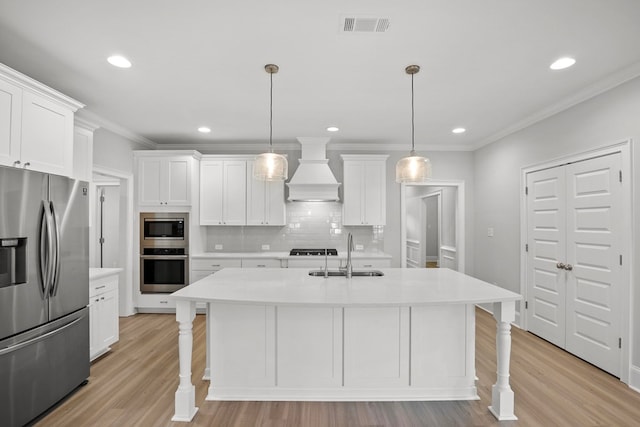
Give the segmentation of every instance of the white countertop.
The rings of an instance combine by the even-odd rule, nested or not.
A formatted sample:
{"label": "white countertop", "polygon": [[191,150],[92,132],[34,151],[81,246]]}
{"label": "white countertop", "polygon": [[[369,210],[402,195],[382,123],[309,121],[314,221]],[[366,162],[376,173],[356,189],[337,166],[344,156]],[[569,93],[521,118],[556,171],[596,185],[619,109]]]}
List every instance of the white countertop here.
{"label": "white countertop", "polygon": [[[277,252],[214,252],[200,253],[191,255],[191,258],[201,259],[216,258],[258,258],[281,259],[313,259],[324,258],[324,255],[316,256],[293,256],[289,255],[289,252]],[[388,254],[380,252],[370,252],[354,251],[352,254],[352,258],[369,258],[390,259],[393,257]],[[328,256],[329,259],[347,259],[347,254],[343,251],[339,251],[337,256]]]}
{"label": "white countertop", "polygon": [[381,269],[385,275],[381,277],[354,277],[350,279],[343,277],[312,277],[308,275],[309,268],[269,268],[253,269],[225,268],[170,295],[177,300],[286,305],[373,306],[396,306],[482,303],[502,301],[516,301],[521,299],[521,295],[449,269],[419,269],[391,268]]}
{"label": "white countertop", "polygon": [[121,268],[90,268],[89,271],[89,280],[93,280],[101,278],[106,277],[120,273],[123,269]]}

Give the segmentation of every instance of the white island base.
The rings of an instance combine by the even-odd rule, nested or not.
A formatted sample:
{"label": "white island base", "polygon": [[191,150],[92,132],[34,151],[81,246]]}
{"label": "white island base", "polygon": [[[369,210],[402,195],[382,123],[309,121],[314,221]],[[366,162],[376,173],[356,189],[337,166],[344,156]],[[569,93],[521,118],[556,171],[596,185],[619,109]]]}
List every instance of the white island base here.
{"label": "white island base", "polygon": [[308,277],[306,269],[270,270],[253,271],[228,269],[200,281],[174,294],[177,298],[177,319],[179,323],[180,384],[176,393],[176,411],[173,421],[190,421],[196,413],[194,387],[191,383],[192,322],[195,316],[195,301],[207,301],[207,368],[204,379],[211,379],[206,400],[370,401],[478,400],[475,382],[475,303],[494,301],[494,315],[498,321],[498,379],[493,388],[490,411],[500,420],[515,420],[513,394],[509,385],[510,322],[514,320],[516,294],[450,270],[427,270],[387,269],[383,278],[358,277],[350,279]]}

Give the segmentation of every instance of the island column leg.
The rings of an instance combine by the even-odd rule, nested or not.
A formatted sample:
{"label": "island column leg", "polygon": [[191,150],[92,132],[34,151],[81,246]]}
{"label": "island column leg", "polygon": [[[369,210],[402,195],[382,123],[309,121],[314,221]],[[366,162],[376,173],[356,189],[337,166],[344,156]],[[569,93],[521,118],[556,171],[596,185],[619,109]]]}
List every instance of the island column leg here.
{"label": "island column leg", "polygon": [[195,387],[192,383],[191,378],[193,339],[192,327],[196,312],[195,307],[195,302],[189,301],[176,301],[176,319],[179,324],[179,336],[178,340],[179,348],[179,385],[175,395],[175,413],[171,421],[181,421],[188,422],[192,420],[198,409],[195,405]]}
{"label": "island column leg", "polygon": [[497,380],[492,389],[492,404],[489,408],[490,412],[499,420],[518,420],[514,413],[514,394],[509,383],[509,373],[511,346],[511,324],[515,319],[515,302],[512,301],[508,302],[494,302],[493,309],[494,316],[497,321],[496,349],[497,361]]}
{"label": "island column leg", "polygon": [[209,347],[211,330],[210,329],[210,323],[211,303],[206,303],[206,316],[205,320],[206,328],[206,341],[205,350],[206,360],[205,367],[202,380],[210,380],[210,356],[211,358]]}

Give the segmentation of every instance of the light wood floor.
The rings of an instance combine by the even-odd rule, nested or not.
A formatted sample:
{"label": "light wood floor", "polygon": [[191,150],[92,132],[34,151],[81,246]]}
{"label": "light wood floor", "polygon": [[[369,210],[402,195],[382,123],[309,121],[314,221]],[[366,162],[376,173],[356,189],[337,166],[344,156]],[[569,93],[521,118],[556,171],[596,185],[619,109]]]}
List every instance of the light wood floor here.
{"label": "light wood floor", "polygon": [[174,315],[142,314],[120,320],[121,338],[111,352],[92,364],[90,382],[36,423],[37,427],[52,426],[217,426],[438,426],[640,426],[640,394],[631,390],[617,379],[528,333],[513,327],[511,383],[515,393],[517,421],[498,423],[489,412],[491,386],[495,381],[495,322],[489,314],[477,309],[477,368],[479,401],[443,402],[212,402],[204,401],[208,382],[200,380],[205,365],[204,342],[204,316],[198,314],[194,326],[193,380],[196,387],[196,404],[200,409],[192,423],[172,423],[174,393],[178,383],[177,328]]}

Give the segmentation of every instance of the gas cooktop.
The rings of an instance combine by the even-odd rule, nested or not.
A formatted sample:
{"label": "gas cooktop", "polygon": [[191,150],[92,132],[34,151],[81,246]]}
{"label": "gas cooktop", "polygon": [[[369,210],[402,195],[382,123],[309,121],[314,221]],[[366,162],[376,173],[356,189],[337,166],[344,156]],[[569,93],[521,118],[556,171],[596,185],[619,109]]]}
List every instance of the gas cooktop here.
{"label": "gas cooktop", "polygon": [[333,248],[328,248],[326,249],[323,248],[319,249],[290,249],[290,256],[324,256],[326,251],[326,255],[333,256],[338,256],[337,249]]}

